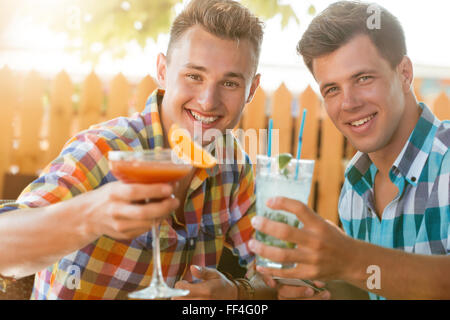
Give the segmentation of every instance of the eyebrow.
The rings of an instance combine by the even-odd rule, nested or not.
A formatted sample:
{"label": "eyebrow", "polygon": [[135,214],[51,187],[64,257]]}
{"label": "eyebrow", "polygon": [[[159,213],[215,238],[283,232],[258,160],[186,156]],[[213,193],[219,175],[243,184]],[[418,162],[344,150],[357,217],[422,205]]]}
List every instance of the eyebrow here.
{"label": "eyebrow", "polygon": [[184,65],[184,67],[197,70],[204,72],[205,72],[208,70],[204,67],[200,66],[190,63],[188,63]]}
{"label": "eyebrow", "polygon": [[368,69],[367,70],[363,70],[351,76],[353,77],[350,78],[354,79],[359,77],[363,75],[364,74],[372,74],[376,73],[376,70]]}
{"label": "eyebrow", "polygon": [[[358,72],[350,77],[351,79],[355,79],[359,77],[364,74],[371,74],[376,73],[376,71],[371,69],[367,69],[369,70],[363,70]],[[335,82],[329,82],[331,83],[327,83],[322,86],[321,87],[321,91],[323,91],[330,87],[337,85],[337,83]]]}
{"label": "eyebrow", "polygon": [[225,77],[235,78],[239,78],[243,80],[245,80],[245,79],[242,73],[230,72],[229,72],[225,74]]}
{"label": "eyebrow", "polygon": [[[243,80],[245,80],[245,78],[243,74],[239,72],[227,72],[225,75],[225,77],[230,78],[239,78]],[[191,63],[188,63],[184,65],[184,67],[197,70],[203,72],[207,72],[207,70],[205,67],[196,65]]]}

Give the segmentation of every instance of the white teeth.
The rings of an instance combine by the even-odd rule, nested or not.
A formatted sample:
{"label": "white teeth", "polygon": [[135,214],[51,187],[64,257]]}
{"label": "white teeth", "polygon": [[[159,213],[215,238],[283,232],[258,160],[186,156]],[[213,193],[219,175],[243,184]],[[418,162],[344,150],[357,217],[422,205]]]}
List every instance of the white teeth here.
{"label": "white teeth", "polygon": [[351,125],[357,127],[362,125],[368,122],[373,119],[375,115],[372,115],[368,117],[367,118],[356,121],[351,123]]}
{"label": "white teeth", "polygon": [[219,118],[217,117],[206,117],[202,116],[199,114],[191,110],[189,110],[190,112],[196,120],[200,121],[207,124],[211,123],[217,120]]}

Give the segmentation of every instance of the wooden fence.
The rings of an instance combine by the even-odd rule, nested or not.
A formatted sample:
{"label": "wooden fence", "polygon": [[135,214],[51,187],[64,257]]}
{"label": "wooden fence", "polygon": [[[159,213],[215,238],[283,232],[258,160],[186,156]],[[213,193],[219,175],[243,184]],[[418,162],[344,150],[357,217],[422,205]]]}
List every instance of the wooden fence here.
{"label": "wooden fence", "polygon": [[[87,128],[92,124],[119,116],[126,116],[132,112],[143,110],[148,95],[158,86],[149,75],[136,84],[132,84],[120,73],[108,84],[102,82],[96,74],[92,73],[80,84],[74,84],[67,73],[62,72],[51,80],[43,79],[36,71],[24,75],[13,72],[6,67],[0,70],[0,129],[0,195],[4,195],[9,186],[4,183],[4,174],[29,175],[34,176],[48,163],[57,156],[63,145],[74,133]],[[301,110],[307,107],[308,117],[305,126],[302,158],[317,160],[314,178],[314,186],[309,203],[320,215],[338,224],[337,206],[346,163],[354,155],[354,150],[345,140],[325,114],[319,97],[309,87],[296,97],[282,84],[272,95],[266,94],[263,89],[258,90],[251,104],[247,105],[239,125],[244,131],[248,129],[266,129],[268,121],[267,109],[274,122],[274,129],[279,129],[280,145],[278,151],[296,153]],[[450,99],[443,93],[429,105],[440,119],[450,119]],[[253,150],[250,155],[254,161],[256,154]],[[252,151],[246,146],[247,152]]]}

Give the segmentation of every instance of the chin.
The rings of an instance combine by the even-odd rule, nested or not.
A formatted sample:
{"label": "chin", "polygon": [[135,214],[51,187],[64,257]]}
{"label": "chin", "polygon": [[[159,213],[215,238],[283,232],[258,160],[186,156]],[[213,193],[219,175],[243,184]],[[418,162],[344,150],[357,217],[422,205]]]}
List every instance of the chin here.
{"label": "chin", "polygon": [[371,143],[366,141],[356,141],[349,139],[348,138],[349,143],[358,151],[368,154],[372,153],[378,150],[379,148],[375,143]]}
{"label": "chin", "polygon": [[363,153],[369,154],[374,153],[383,149],[383,145],[377,144],[362,143],[362,144],[357,145],[353,144],[355,148],[359,151]]}
{"label": "chin", "polygon": [[368,154],[375,152],[377,150],[375,150],[371,148],[364,147],[358,148],[355,147],[357,150],[363,153]]}

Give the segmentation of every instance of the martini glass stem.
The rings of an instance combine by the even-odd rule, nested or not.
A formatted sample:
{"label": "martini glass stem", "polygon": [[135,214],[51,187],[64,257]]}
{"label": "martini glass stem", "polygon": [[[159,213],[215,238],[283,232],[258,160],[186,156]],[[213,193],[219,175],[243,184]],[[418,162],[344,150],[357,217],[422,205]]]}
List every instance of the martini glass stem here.
{"label": "martini glass stem", "polygon": [[189,290],[170,288],[166,283],[163,277],[162,273],[160,253],[160,240],[159,236],[160,232],[160,222],[159,220],[154,223],[152,227],[152,242],[153,270],[152,279],[149,287],[143,289],[138,291],[133,292],[128,295],[130,298],[145,299],[161,299],[174,297],[181,296],[185,296],[189,294]]}
{"label": "martini glass stem", "polygon": [[153,250],[153,273],[152,277],[151,286],[157,286],[166,285],[164,279],[162,275],[161,261],[160,252],[160,240],[159,242],[160,221],[158,221],[152,226]]}

